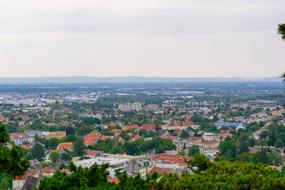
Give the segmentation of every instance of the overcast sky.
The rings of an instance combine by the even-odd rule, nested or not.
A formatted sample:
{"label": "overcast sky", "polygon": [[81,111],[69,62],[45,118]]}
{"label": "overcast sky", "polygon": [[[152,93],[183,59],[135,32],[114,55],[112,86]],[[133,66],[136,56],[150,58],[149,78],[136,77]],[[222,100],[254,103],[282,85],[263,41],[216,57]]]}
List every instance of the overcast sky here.
{"label": "overcast sky", "polygon": [[285,43],[277,33],[277,24],[285,21],[285,0],[0,0],[0,77],[73,76],[160,76],[183,77],[258,77],[279,76],[285,69]]}

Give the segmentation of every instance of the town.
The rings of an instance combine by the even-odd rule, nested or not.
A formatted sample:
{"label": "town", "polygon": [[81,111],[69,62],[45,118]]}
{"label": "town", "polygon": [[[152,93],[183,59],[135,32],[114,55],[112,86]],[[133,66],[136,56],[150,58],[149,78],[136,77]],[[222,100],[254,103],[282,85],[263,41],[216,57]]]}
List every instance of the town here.
{"label": "town", "polygon": [[0,102],[0,121],[5,127],[9,133],[10,141],[23,149],[24,157],[29,160],[29,168],[24,175],[16,176],[12,179],[12,189],[16,190],[36,188],[44,177],[50,177],[59,171],[69,174],[71,172],[68,166],[72,163],[77,167],[90,168],[95,164],[99,165],[108,164],[108,182],[113,183],[118,183],[117,172],[124,172],[129,176],[139,176],[144,180],[149,175],[156,173],[161,175],[173,173],[180,175],[193,172],[188,166],[188,162],[198,153],[203,155],[213,162],[223,159],[231,161],[239,160],[266,164],[275,170],[282,171],[285,160],[284,150],[285,136],[285,115],[283,90],[281,82],[259,82],[246,81],[242,82],[156,83],[147,84],[141,83],[122,84],[118,83],[64,85],[51,84],[33,85],[22,87],[11,85],[5,85],[1,87]]}

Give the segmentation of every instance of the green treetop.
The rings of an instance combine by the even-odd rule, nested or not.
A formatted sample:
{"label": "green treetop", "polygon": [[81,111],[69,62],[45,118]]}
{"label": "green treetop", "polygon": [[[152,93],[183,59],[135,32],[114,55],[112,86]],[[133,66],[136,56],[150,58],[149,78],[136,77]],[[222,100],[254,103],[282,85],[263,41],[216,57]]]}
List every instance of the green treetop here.
{"label": "green treetop", "polygon": [[278,27],[278,33],[281,34],[283,40],[285,40],[285,24],[279,24]]}
{"label": "green treetop", "polygon": [[12,176],[21,175],[26,171],[29,166],[28,161],[27,159],[23,158],[23,154],[22,149],[17,146],[13,145],[9,145],[9,136],[6,130],[5,125],[1,124],[0,125],[0,171],[0,175],[7,174]]}
{"label": "green treetop", "polygon": [[0,141],[1,145],[3,143],[5,143],[9,141],[9,135],[7,131],[6,132],[5,124],[4,126],[1,122],[0,124]]}

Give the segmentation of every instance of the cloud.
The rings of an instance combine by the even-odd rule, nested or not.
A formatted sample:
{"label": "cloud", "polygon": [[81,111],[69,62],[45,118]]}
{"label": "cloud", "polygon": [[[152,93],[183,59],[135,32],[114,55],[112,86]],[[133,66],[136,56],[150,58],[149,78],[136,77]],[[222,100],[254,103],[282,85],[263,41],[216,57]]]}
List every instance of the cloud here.
{"label": "cloud", "polygon": [[44,0],[33,0],[19,1],[11,0],[4,2],[0,9],[2,33],[53,32],[59,31],[72,32],[79,32],[129,34],[147,35],[152,34],[167,34],[171,35],[176,34],[209,33],[216,32],[229,32],[256,30],[268,30],[273,24],[277,23],[284,14],[281,4],[285,6],[284,1],[274,1],[274,4],[269,1],[252,1],[248,2],[243,0],[235,1],[230,0],[226,1],[184,0],[154,0],[150,1],[134,0],[123,0],[119,1],[115,0],[96,0],[92,1],[85,0],[81,1],[69,0],[48,1]]}
{"label": "cloud", "polygon": [[[284,20],[285,16],[285,1],[281,0],[269,1],[265,0],[170,0],[41,0],[0,0],[0,76],[19,75],[23,76],[36,75],[119,75],[210,76],[250,76],[253,68],[257,72],[253,76],[263,76],[278,75],[281,69],[285,70],[285,66],[279,64],[284,58],[284,46],[276,32],[276,25]],[[17,72],[14,68],[21,68]]]}

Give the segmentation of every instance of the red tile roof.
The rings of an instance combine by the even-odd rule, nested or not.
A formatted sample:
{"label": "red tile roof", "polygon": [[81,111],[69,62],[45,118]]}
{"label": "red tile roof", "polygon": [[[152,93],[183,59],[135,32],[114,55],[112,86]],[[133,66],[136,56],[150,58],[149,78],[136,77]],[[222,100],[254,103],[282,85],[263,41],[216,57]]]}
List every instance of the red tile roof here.
{"label": "red tile roof", "polygon": [[176,164],[185,165],[185,166],[187,165],[186,161],[192,158],[188,156],[183,156],[167,154],[163,153],[164,154],[160,154],[153,156],[153,160],[157,162],[162,162],[166,164]]}
{"label": "red tile roof", "polygon": [[25,174],[21,176],[16,176],[15,175],[14,180],[26,180],[27,176],[27,174]]}
{"label": "red tile roof", "polygon": [[11,133],[10,136],[14,139],[18,137],[19,136],[26,136],[28,135],[23,132],[14,132],[16,133]]}
{"label": "red tile roof", "polygon": [[22,148],[28,150],[32,149],[33,145],[31,144],[24,144],[20,145],[21,147]]}
{"label": "red tile roof", "polygon": [[44,167],[42,170],[43,173],[47,174],[51,174],[56,172],[57,171],[53,168],[48,167]]}
{"label": "red tile roof", "polygon": [[183,123],[182,121],[182,126],[189,126],[193,125],[193,122],[191,121],[184,121]]}
{"label": "red tile roof", "polygon": [[155,131],[156,127],[156,125],[154,124],[144,124],[144,125],[139,128],[141,128],[147,130]]}
{"label": "red tile roof", "polygon": [[70,150],[72,150],[73,146],[73,143],[71,142],[67,142],[63,143],[58,144],[57,148],[56,149],[56,150],[61,151],[65,149]]}
{"label": "red tile roof", "polygon": [[97,142],[98,139],[100,139],[98,138],[102,136],[101,133],[98,132],[98,131],[94,131],[84,136],[84,143],[90,145],[95,145]]}
{"label": "red tile roof", "polygon": [[135,129],[139,129],[139,126],[137,125],[127,125],[122,128],[124,131],[127,130]]}

